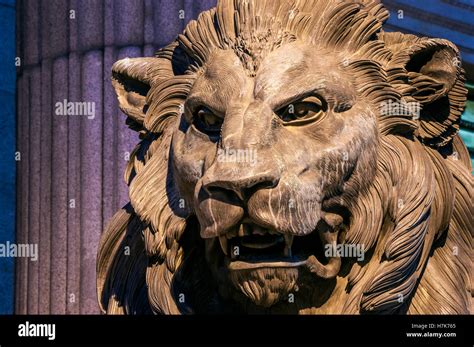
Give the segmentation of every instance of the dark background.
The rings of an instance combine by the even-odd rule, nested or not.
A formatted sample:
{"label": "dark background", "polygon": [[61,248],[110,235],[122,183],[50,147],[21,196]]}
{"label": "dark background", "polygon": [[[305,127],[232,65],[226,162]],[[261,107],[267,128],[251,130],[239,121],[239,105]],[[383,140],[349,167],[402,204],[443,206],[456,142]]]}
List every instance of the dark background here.
{"label": "dark background", "polygon": [[[118,109],[110,81],[110,71],[112,63],[124,57],[151,56],[156,49],[172,41],[188,22],[202,11],[215,5],[215,0],[16,0],[0,0],[0,113],[0,242],[35,243],[39,245],[39,261],[23,259],[0,258],[0,313],[97,313],[95,277],[95,255],[101,231],[112,216],[127,200],[127,188],[122,178],[127,155],[138,141],[136,134],[124,125],[125,118]],[[474,65],[474,0],[430,0],[424,1],[390,0],[384,2],[392,15],[385,27],[386,31],[400,31],[426,36],[447,38],[459,46],[462,52],[463,63],[469,79],[470,100],[463,118],[461,134],[474,155],[474,103],[473,99]],[[96,103],[96,118],[58,116],[54,114],[54,104],[65,99],[72,101],[87,101]],[[15,151],[21,152],[21,161],[15,162]],[[21,65],[15,68],[15,57],[21,58]]]}

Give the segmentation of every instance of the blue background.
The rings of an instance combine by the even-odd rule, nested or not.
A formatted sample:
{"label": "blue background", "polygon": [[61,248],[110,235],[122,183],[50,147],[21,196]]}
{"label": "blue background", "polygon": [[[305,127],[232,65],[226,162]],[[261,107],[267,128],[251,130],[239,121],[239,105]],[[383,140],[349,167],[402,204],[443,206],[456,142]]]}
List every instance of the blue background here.
{"label": "blue background", "polygon": [[[16,205],[15,174],[16,170],[15,155],[15,139],[16,135],[15,114],[15,81],[16,77],[15,58],[15,0],[0,0],[0,29],[1,33],[0,46],[0,244],[7,241],[14,242],[15,238],[15,209]],[[13,313],[14,275],[14,258],[0,258],[0,314],[6,314]]]}

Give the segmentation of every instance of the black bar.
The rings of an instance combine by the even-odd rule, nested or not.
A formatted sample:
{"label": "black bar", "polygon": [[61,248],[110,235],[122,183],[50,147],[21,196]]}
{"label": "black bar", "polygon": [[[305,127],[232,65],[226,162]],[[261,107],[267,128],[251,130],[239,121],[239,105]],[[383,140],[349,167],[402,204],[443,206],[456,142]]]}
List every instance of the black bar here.
{"label": "black bar", "polygon": [[[294,345],[308,342],[314,346],[322,344],[370,344],[385,345],[389,344],[420,345],[426,344],[466,345],[472,346],[474,326],[472,316],[335,316],[331,315],[317,316],[242,316],[225,315],[203,316],[47,316],[17,315],[19,316],[0,316],[0,345],[24,344],[123,344],[136,345],[150,343],[160,346],[170,344],[226,344],[230,343],[247,344],[281,344]],[[50,340],[46,337],[19,337],[19,325],[27,322],[37,324],[55,324],[55,340]],[[453,334],[457,336],[433,337],[434,333]],[[407,336],[407,333],[420,333],[425,336]]]}

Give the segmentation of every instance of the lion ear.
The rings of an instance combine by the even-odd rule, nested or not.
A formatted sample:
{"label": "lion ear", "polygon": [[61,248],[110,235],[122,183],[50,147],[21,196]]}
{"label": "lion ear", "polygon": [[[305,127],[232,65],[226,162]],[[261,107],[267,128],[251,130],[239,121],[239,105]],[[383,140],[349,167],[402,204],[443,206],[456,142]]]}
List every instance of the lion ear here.
{"label": "lion ear", "polygon": [[146,98],[151,86],[150,70],[154,66],[156,58],[126,58],[116,62],[112,68],[112,83],[117,96],[120,109],[128,116],[127,123],[131,128],[138,131],[142,130],[147,107],[146,102]]}
{"label": "lion ear", "polygon": [[434,102],[447,95],[451,90],[460,76],[460,61],[459,54],[456,47],[446,40],[434,39],[430,39],[414,44],[408,54],[409,59],[406,63],[405,67],[408,73],[409,83],[416,89],[413,95],[416,99],[424,104],[428,104]]}
{"label": "lion ear", "polygon": [[449,41],[442,39],[434,39],[398,33],[384,33],[381,37],[392,54],[389,72],[396,81],[406,101],[418,102],[420,107],[417,135],[425,144],[436,147],[444,146],[456,135],[459,129],[460,117],[463,111],[467,95],[467,90],[464,86],[464,72],[461,66],[461,61],[457,47]]}

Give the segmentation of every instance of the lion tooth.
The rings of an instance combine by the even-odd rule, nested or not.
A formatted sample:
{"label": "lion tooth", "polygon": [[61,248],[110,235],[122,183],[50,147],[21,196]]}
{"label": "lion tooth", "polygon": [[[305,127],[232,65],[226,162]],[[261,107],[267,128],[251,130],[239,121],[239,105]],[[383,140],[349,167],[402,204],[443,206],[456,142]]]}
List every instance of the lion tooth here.
{"label": "lion tooth", "polygon": [[238,232],[238,236],[241,237],[245,236],[245,233],[244,226],[245,225],[241,224]]}
{"label": "lion tooth", "polygon": [[226,237],[227,236],[220,236],[219,239],[220,244],[223,251],[226,256],[228,256],[228,241]]}

